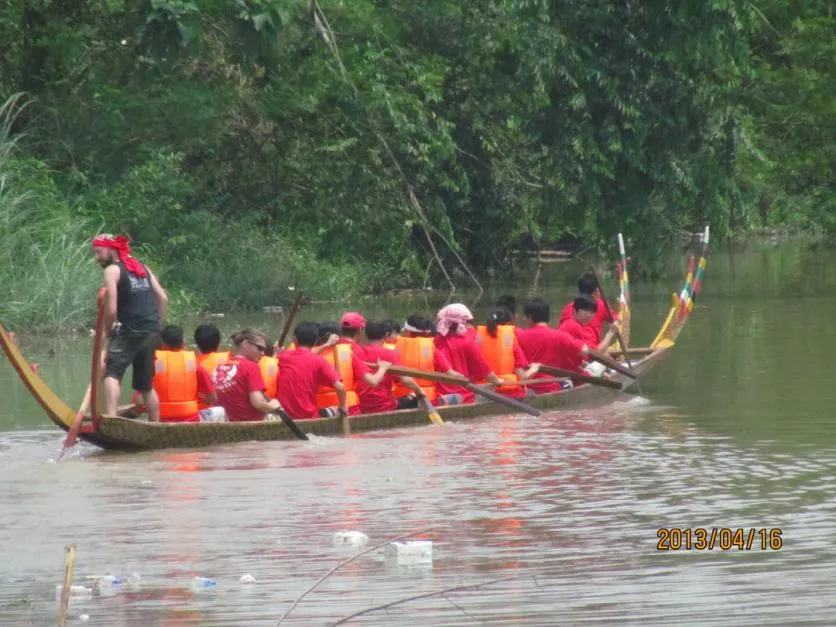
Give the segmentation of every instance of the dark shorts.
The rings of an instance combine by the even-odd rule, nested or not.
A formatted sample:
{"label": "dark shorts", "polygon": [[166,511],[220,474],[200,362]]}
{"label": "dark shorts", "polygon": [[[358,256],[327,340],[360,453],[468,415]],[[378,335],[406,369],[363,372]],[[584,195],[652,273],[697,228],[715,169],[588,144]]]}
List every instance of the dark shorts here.
{"label": "dark shorts", "polygon": [[419,405],[418,397],[415,395],[406,395],[397,399],[397,410],[410,409],[416,409]]}
{"label": "dark shorts", "polygon": [[105,365],[105,377],[111,377],[121,381],[128,367],[132,365],[132,389],[141,392],[151,392],[155,367],[155,352],[159,345],[160,338],[158,332],[144,333],[130,333],[122,332],[112,336],[108,346]]}

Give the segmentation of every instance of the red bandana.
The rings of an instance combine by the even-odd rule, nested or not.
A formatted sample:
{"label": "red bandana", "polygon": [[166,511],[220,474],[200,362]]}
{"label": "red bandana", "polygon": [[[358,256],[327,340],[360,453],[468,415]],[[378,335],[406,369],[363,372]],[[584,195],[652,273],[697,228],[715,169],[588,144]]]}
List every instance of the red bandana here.
{"label": "red bandana", "polygon": [[135,258],[131,256],[129,241],[126,237],[122,235],[114,236],[106,234],[101,234],[92,240],[92,247],[102,247],[111,249],[117,251],[120,260],[125,267],[127,271],[141,278],[146,276],[146,271],[144,266]]}

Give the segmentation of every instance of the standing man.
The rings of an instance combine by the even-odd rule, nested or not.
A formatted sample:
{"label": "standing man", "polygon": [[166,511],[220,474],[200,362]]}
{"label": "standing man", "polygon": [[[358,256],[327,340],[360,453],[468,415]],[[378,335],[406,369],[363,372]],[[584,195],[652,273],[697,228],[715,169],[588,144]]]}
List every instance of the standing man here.
{"label": "standing man", "polygon": [[93,239],[92,245],[96,261],[104,268],[104,286],[106,290],[104,321],[105,332],[111,334],[107,350],[103,383],[106,405],[105,415],[116,416],[120,395],[122,378],[128,366],[132,365],[132,388],[141,393],[151,422],[159,422],[159,399],[152,386],[155,367],[154,357],[159,339],[160,323],[164,318],[169,298],[152,272],[138,260],[131,256],[127,237],[102,234]]}

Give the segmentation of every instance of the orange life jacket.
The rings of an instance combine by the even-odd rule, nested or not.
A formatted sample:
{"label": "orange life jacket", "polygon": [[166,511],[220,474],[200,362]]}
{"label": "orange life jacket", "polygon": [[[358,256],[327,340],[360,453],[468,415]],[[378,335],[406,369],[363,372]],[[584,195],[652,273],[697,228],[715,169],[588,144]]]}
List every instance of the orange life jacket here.
{"label": "orange life jacket", "polygon": [[397,350],[397,343],[385,342],[381,345],[385,348],[389,350]]}
{"label": "orange life jacket", "polygon": [[177,351],[159,350],[155,354],[155,373],[152,384],[159,397],[160,411],[160,421],[165,422],[176,422],[193,417],[198,413],[197,384],[197,360],[194,352],[182,350]]}
{"label": "orange life jacket", "polygon": [[276,398],[277,390],[277,378],[279,373],[278,358],[272,357],[262,356],[258,363],[263,378],[266,386],[264,392],[267,397],[271,399]]}
{"label": "orange life jacket", "polygon": [[[434,371],[434,345],[432,337],[411,337],[399,336],[396,343],[396,349],[399,353],[401,364],[406,367]],[[430,401],[434,400],[437,394],[434,382],[416,378],[415,380]],[[393,387],[394,396],[401,397],[414,392],[398,383]]]}
{"label": "orange life jacket", "polygon": [[[352,348],[350,344],[337,344],[319,353],[323,358],[335,368],[346,390],[346,401],[349,408],[359,405],[359,398],[355,390],[354,373],[352,363]],[[337,393],[332,387],[320,386],[317,391],[316,398],[317,408],[322,409],[339,405]],[[335,351],[337,356],[337,362],[335,365]]]}
{"label": "orange life jacket", "polygon": [[230,357],[229,351],[225,351],[223,352],[199,353],[196,358],[199,365],[203,367],[210,376],[218,366],[228,361]]}
{"label": "orange life jacket", "polygon": [[[496,375],[505,381],[516,382],[518,378],[515,372],[514,345],[516,341],[516,334],[514,325],[498,325],[496,338],[489,335],[486,325],[478,325],[476,329],[476,340],[482,354],[488,364]],[[497,386],[496,391],[501,392],[518,390],[520,386]]]}

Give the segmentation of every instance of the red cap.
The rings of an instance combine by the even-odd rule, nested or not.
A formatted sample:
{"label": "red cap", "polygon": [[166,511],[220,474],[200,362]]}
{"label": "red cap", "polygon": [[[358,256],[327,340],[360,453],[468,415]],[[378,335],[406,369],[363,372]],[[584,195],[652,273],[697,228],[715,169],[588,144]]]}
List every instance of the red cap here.
{"label": "red cap", "polygon": [[366,323],[365,319],[360,313],[354,312],[347,312],[342,317],[340,321],[340,326],[345,327],[359,329],[364,328]]}

